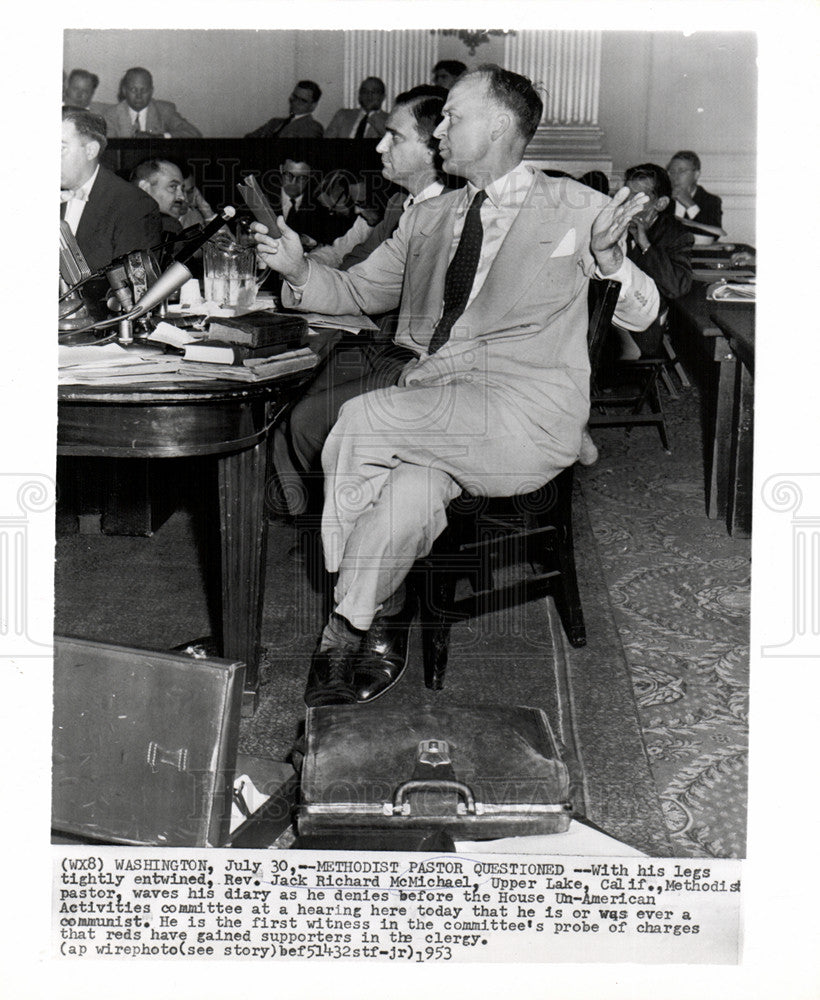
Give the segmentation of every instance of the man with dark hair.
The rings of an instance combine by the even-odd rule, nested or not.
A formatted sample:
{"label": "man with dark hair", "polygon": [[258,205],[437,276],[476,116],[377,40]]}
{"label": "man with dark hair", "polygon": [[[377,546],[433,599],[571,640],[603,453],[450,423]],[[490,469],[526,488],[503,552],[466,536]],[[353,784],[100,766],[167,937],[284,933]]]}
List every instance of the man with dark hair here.
{"label": "man with dark hair", "polygon": [[467,68],[465,64],[457,60],[441,60],[433,67],[432,76],[434,85],[441,87],[448,91],[452,88],[453,84],[467,72]]}
{"label": "man with dark hair", "polygon": [[359,108],[341,108],[336,112],[324,133],[324,138],[379,139],[384,135],[387,115],[381,108],[386,95],[385,83],[379,77],[367,77],[360,85],[358,93]]}
{"label": "man with dark hair", "polygon": [[93,97],[99,84],[99,79],[97,75],[87,70],[75,68],[71,70],[66,81],[64,92],[64,105],[90,110],[101,115],[110,107],[106,104],[102,104],[93,101]]}
{"label": "man with dark hair", "polygon": [[259,259],[284,275],[283,304],[325,313],[380,312],[400,306],[395,342],[406,360],[393,384],[346,401],[321,453],[326,482],[322,535],[326,569],[336,575],[334,607],[315,653],[304,698],[309,705],[373,701],[396,683],[405,668],[410,610],[405,608],[404,581],[416,559],[426,554],[446,524],[446,505],[463,490],[490,496],[529,492],[577,460],[589,409],[589,363],[586,340],[588,279],[594,272],[622,283],[616,314],[629,329],[644,329],[657,315],[657,292],[651,280],[626,259],[620,245],[629,223],[647,199],[623,189],[611,200],[568,179],[552,180],[522,162],[528,138],[540,117],[540,99],[526,79],[495,67],[466,75],[452,87],[437,130],[445,170],[466,178],[466,187],[424,202],[403,215],[394,235],[360,264],[343,273],[306,261],[296,235],[285,230],[274,240],[255,222]]}
{"label": "man with dark hair", "polygon": [[151,196],[157,204],[162,217],[163,232],[178,234],[182,229],[181,219],[189,209],[188,201],[185,195],[183,174],[179,167],[171,161],[155,159],[150,159],[138,164],[132,172],[130,179],[138,188]]}
{"label": "man with dark hair", "polygon": [[156,202],[146,194],[101,166],[99,162],[107,143],[105,121],[101,116],[91,111],[64,106],[62,114],[61,175],[61,216],[68,223],[91,269],[96,270],[121,255],[137,249],[146,249],[159,243],[161,239],[160,215]]}
{"label": "man with dark hair", "polygon": [[289,96],[289,117],[273,117],[258,128],[246,134],[245,138],[322,138],[324,131],[323,126],[311,116],[320,99],[322,92],[318,84],[310,80],[299,80]]}
{"label": "man with dark hair", "polygon": [[672,187],[672,193],[675,203],[675,215],[680,218],[718,228],[722,228],[722,202],[719,197],[708,192],[698,184],[702,164],[696,153],[690,150],[680,150],[672,157],[667,167]]}
{"label": "man with dark hair", "polygon": [[627,244],[627,253],[630,260],[653,279],[661,298],[659,319],[645,330],[628,332],[619,330],[622,359],[657,356],[662,340],[668,302],[689,293],[693,280],[690,253],[694,240],[694,234],[678,221],[672,212],[672,185],[666,170],[653,162],[628,167],[623,180],[632,193],[644,193],[648,199],[643,209],[630,223]]}
{"label": "man with dark hair", "polygon": [[[303,397],[292,410],[286,423],[278,425],[274,435],[273,455],[283,499],[291,515],[305,514],[311,499],[308,489],[311,484],[321,486],[321,450],[342,404],[355,395],[394,383],[401,369],[411,355],[389,342],[389,338],[374,337],[361,332],[340,342]],[[399,95],[387,121],[386,132],[377,148],[382,158],[383,176],[404,189],[389,199],[383,218],[358,245],[345,252],[344,236],[330,247],[312,251],[310,261],[346,270],[363,261],[394,232],[403,213],[444,191],[439,172],[438,141],[432,136],[440,120],[446,92],[430,86],[420,86]]]}
{"label": "man with dark hair", "polygon": [[151,73],[143,67],[132,67],[126,71],[122,81],[123,98],[105,114],[109,138],[125,138],[144,135],[155,135],[167,138],[189,137],[201,137],[201,132],[178,113],[174,102],[153,100],[153,81]]}

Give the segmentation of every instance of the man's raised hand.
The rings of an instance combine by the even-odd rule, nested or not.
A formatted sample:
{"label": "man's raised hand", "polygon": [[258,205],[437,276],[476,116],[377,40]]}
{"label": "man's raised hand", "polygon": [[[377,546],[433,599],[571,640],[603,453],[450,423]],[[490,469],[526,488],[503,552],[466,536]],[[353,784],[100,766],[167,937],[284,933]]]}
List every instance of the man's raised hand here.
{"label": "man's raised hand", "polygon": [[303,245],[298,234],[286,226],[284,218],[280,216],[276,219],[282,236],[275,238],[269,235],[266,227],[261,223],[253,222],[250,228],[257,246],[257,257],[260,263],[278,272],[287,280],[297,286],[305,283],[309,273],[309,266],[305,257]]}
{"label": "man's raised hand", "polygon": [[623,255],[619,243],[624,236],[632,220],[642,211],[649,199],[645,193],[632,194],[629,188],[625,186],[618,191],[601,211],[592,224],[590,248],[602,275],[614,273],[622,263]]}

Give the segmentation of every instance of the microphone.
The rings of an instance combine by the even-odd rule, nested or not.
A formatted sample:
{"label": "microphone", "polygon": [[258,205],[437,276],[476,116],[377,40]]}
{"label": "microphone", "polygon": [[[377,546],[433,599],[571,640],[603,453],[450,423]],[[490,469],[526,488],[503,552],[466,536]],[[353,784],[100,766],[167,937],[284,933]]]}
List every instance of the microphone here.
{"label": "microphone", "polygon": [[228,221],[236,214],[233,206],[227,206],[205,226],[197,238],[185,245],[173,259],[169,267],[163,272],[152,286],[134,305],[132,311],[122,318],[130,320],[141,317],[158,305],[177,290],[193,276],[186,265],[196,252]]}

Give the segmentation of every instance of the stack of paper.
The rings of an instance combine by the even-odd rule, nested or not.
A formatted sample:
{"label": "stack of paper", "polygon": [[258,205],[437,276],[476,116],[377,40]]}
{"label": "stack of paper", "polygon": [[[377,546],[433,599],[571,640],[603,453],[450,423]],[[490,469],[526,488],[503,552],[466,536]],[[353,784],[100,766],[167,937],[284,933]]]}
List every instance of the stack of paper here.
{"label": "stack of paper", "polygon": [[178,356],[159,353],[157,347],[148,345],[126,349],[115,343],[105,345],[80,347],[59,347],[59,384],[107,384],[120,386],[149,383],[172,383],[226,381],[253,382],[313,367],[319,358],[308,347],[263,359],[252,359],[240,366],[185,361]]}

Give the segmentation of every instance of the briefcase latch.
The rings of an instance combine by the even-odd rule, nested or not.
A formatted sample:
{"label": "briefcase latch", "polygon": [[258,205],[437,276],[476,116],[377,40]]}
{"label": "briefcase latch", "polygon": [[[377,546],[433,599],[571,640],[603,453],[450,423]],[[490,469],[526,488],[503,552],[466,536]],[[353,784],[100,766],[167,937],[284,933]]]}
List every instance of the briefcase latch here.
{"label": "briefcase latch", "polygon": [[451,761],[449,744],[445,740],[431,739],[420,741],[418,745],[417,758],[417,763],[433,767],[450,765]]}

